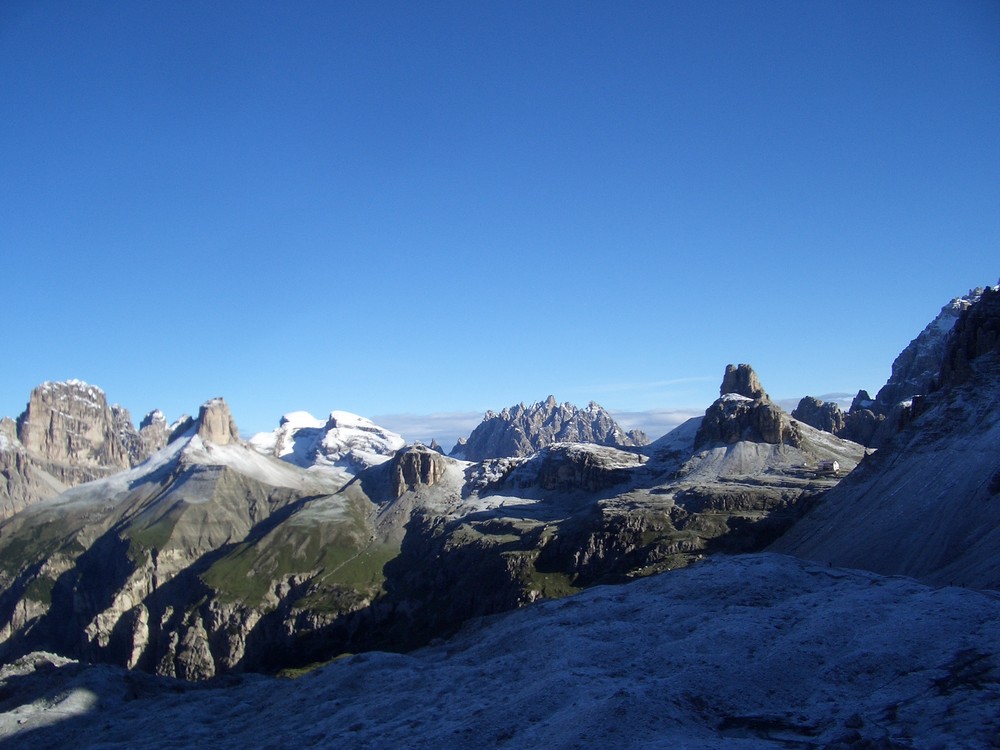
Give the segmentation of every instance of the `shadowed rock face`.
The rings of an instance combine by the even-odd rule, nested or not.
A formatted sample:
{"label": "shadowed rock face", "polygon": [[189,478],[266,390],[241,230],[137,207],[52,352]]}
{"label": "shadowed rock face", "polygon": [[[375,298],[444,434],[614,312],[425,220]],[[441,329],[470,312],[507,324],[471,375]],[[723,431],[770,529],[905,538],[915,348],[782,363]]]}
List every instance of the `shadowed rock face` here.
{"label": "shadowed rock face", "polygon": [[968,295],[951,300],[940,312],[903,350],[893,362],[891,374],[885,385],[880,389],[875,399],[875,412],[886,416],[896,405],[917,395],[923,395],[935,390],[939,383],[939,376],[951,333],[962,314],[977,302],[986,290],[979,288],[970,291]]}
{"label": "shadowed rock face", "polygon": [[941,365],[939,380],[943,386],[957,385],[969,379],[973,373],[972,362],[978,358],[994,352],[1000,352],[1000,290],[985,289],[977,302],[971,306],[961,316],[953,328],[948,347]]}

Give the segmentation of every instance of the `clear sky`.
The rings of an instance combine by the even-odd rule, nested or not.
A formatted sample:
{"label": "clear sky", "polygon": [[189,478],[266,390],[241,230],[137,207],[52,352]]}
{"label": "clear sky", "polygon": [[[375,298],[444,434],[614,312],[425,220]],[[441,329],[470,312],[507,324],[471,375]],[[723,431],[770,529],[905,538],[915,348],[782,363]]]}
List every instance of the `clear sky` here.
{"label": "clear sky", "polygon": [[4,303],[0,414],[18,415],[32,387],[45,380],[79,378],[100,386],[137,419],[156,406],[173,419],[217,394],[226,397],[243,432],[271,429],[285,411],[343,409],[375,418],[412,439],[452,438],[486,409],[555,397],[583,405],[593,399],[655,433],[666,412],[702,411],[715,397],[727,362],[750,362],[776,399],[879,388],[897,354],[951,298],[1000,278],[1000,2],[973,1],[743,2],[189,2],[5,0],[0,5],[0,267]]}

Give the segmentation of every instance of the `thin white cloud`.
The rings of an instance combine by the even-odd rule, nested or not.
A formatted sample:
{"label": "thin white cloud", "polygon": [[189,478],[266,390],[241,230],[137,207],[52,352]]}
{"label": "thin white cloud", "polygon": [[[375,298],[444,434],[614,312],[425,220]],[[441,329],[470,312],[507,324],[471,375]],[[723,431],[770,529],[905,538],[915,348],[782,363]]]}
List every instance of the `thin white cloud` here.
{"label": "thin white cloud", "polygon": [[459,437],[467,437],[482,420],[483,412],[447,412],[443,413],[422,414],[404,413],[378,415],[372,418],[375,423],[399,433],[409,442],[419,441],[426,444],[435,439],[446,452],[450,451]]}
{"label": "thin white cloud", "polygon": [[679,408],[675,409],[653,409],[641,411],[611,411],[612,417],[624,430],[641,429],[652,441],[669,432],[692,417],[699,417],[704,415],[704,409],[686,408]]}

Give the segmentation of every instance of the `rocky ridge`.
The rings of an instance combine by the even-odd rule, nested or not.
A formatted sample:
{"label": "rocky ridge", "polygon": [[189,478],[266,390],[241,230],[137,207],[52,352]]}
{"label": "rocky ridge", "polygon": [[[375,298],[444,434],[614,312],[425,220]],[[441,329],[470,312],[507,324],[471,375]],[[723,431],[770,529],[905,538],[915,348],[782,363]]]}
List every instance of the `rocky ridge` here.
{"label": "rocky ridge", "polygon": [[995,294],[1000,287],[973,288],[967,295],[951,300],[939,313],[903,350],[893,362],[890,378],[873,399],[865,390],[859,391],[846,415],[836,404],[823,402],[813,397],[804,397],[792,413],[793,418],[819,429],[824,429],[844,438],[872,447],[880,447],[914,418],[912,399],[934,392],[942,383],[942,365],[954,327],[965,312],[978,303],[984,294]]}
{"label": "rocky ridge", "polygon": [[521,404],[506,408],[499,413],[487,411],[483,420],[464,441],[460,440],[449,455],[473,462],[496,458],[526,456],[556,442],[580,442],[621,448],[640,447],[648,443],[648,438],[640,431],[625,432],[604,408],[592,401],[584,410],[569,403],[559,404],[551,394],[547,400],[526,406]]}

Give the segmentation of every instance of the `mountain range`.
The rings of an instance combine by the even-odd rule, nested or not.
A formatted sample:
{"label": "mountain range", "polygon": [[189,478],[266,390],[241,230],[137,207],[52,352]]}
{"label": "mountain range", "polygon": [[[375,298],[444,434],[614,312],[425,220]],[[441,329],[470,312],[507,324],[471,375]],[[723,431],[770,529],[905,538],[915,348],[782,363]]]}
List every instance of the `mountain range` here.
{"label": "mountain range", "polygon": [[[949,305],[896,360],[890,380],[874,400],[861,393],[846,416],[805,401],[789,416],[771,400],[749,364],[727,366],[717,399],[698,417],[652,443],[619,427],[596,403],[582,409],[550,399],[493,413],[447,456],[342,411],[322,421],[302,412],[285,415],[276,430],[243,442],[224,399],[211,399],[193,417],[173,424],[153,414],[132,431],[99,389],[77,382],[39,386],[21,418],[1,423],[6,519],[0,525],[0,656],[0,712],[23,716],[34,733],[0,721],[0,735],[43,746],[60,728],[45,725],[94,710],[70,700],[89,689],[103,699],[110,729],[138,720],[112,696],[123,683],[150,705],[162,706],[173,679],[207,680],[309,667],[346,652],[377,651],[321,667],[304,686],[333,696],[344,683],[358,686],[317,722],[360,748],[409,733],[412,746],[439,746],[448,736],[477,744],[584,743],[606,736],[611,746],[638,746],[666,737],[701,748],[725,740],[752,746],[911,747],[914,733],[949,747],[987,747],[998,726],[988,707],[1000,694],[995,628],[1000,600],[986,592],[933,588],[955,584],[985,590],[1000,588],[994,500],[1000,490],[1000,290],[985,287]],[[226,694],[251,705],[272,693],[283,706],[303,698],[294,685],[241,676]],[[443,719],[449,680],[460,681],[477,720]],[[437,697],[394,713],[415,674]],[[175,715],[200,716],[197,689],[185,687]],[[50,712],[56,684],[69,701],[62,714]],[[860,441],[846,439],[849,424],[873,426]],[[906,631],[908,642],[884,632],[879,617]],[[94,730],[72,723],[89,746],[102,742]],[[562,637],[571,645],[567,655],[544,652]],[[380,653],[429,645],[410,657]],[[659,724],[638,719],[649,712],[665,718]],[[542,630],[549,646],[524,634]],[[629,621],[605,633],[600,623]]]}

